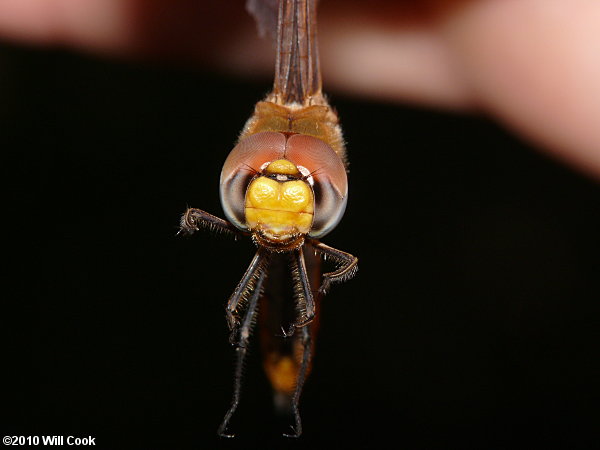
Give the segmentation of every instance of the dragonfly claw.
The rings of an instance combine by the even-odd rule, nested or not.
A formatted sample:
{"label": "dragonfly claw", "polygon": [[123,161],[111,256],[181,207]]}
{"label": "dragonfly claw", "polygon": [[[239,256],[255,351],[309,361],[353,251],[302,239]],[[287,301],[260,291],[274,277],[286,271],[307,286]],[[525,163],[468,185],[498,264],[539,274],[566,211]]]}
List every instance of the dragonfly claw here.
{"label": "dragonfly claw", "polygon": [[295,326],[293,323],[288,329],[287,331],[285,330],[283,326],[281,326],[281,333],[280,337],[288,338],[292,336],[294,336],[293,335],[295,331]]}
{"label": "dragonfly claw", "polygon": [[319,288],[319,293],[324,295],[325,294],[326,294],[331,286],[331,280],[328,278],[324,277],[321,285]]}
{"label": "dragonfly claw", "polygon": [[299,438],[300,436],[300,435],[297,431],[293,426],[290,426],[290,429],[291,427],[293,433],[291,434],[283,433],[283,436],[287,438]]}
{"label": "dragonfly claw", "polygon": [[236,435],[232,434],[219,433],[219,436],[223,438],[231,439],[235,437],[235,436]]}

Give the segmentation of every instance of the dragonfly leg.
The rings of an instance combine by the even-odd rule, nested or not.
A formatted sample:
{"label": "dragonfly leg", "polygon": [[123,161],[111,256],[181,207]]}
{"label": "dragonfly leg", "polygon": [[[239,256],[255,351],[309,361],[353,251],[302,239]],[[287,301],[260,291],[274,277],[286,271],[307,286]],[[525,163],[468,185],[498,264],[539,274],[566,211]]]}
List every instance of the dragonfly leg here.
{"label": "dragonfly leg", "polygon": [[236,356],[234,380],[234,387],[231,404],[224,418],[217,431],[219,436],[229,438],[233,438],[234,434],[227,434],[226,430],[229,423],[239,404],[242,384],[242,380],[243,368],[246,356],[250,336],[255,319],[257,303],[261,293],[262,284],[265,277],[264,270],[259,276],[254,290],[237,336]]}
{"label": "dragonfly leg", "polygon": [[294,288],[296,292],[296,299],[300,316],[299,320],[291,324],[284,336],[289,337],[293,335],[296,329],[304,327],[310,323],[315,318],[315,304],[314,299],[306,269],[306,265],[302,248],[302,246],[293,252],[292,271],[294,279]]}
{"label": "dragonfly leg", "polygon": [[301,328],[301,333],[300,342],[302,346],[302,360],[296,383],[296,385],[292,399],[292,409],[295,424],[292,428],[293,433],[289,434],[284,433],[284,437],[293,438],[298,438],[302,433],[302,424],[299,409],[299,401],[306,378],[311,357],[312,347],[311,327],[305,326]]}
{"label": "dragonfly leg", "polygon": [[181,234],[190,235],[199,230],[199,226],[205,227],[214,230],[230,233],[239,234],[239,231],[231,224],[227,221],[218,217],[212,215],[202,210],[194,208],[188,208],[182,216],[180,223],[180,231],[176,234]]}
{"label": "dragonfly leg", "polygon": [[235,290],[228,301],[226,308],[226,316],[228,325],[231,332],[230,337],[230,342],[235,345],[237,341],[237,332],[240,325],[240,320],[239,309],[240,303],[243,303],[251,292],[256,291],[255,287],[257,280],[261,278],[265,271],[268,260],[268,252],[260,247]]}
{"label": "dragonfly leg", "polygon": [[313,241],[312,244],[318,252],[322,254],[325,259],[330,258],[340,265],[340,266],[337,270],[323,274],[323,279],[322,284],[319,289],[319,292],[326,293],[332,283],[343,282],[348,280],[354,276],[358,268],[358,258],[346,252],[339,250],[317,241]]}

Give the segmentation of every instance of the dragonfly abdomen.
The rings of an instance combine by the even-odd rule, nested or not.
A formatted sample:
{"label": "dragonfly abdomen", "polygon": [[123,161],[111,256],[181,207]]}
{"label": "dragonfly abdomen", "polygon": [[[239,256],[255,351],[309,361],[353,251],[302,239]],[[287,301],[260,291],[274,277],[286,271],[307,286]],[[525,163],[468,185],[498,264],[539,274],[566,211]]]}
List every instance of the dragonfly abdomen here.
{"label": "dragonfly abdomen", "polygon": [[[306,247],[310,245],[305,243],[305,256],[307,271],[313,291],[317,313],[312,323],[305,328],[297,330],[291,337],[285,337],[283,330],[287,329],[290,324],[297,320],[298,315],[297,302],[293,301],[294,295],[294,281],[289,272],[289,254],[273,254],[269,272],[260,301],[260,309],[259,320],[261,348],[264,370],[273,390],[275,408],[282,414],[287,414],[291,412],[292,402],[304,358],[306,354],[312,355],[318,326],[318,312],[320,295],[315,287],[319,286],[321,275],[320,259],[315,257],[312,249]],[[312,363],[308,362],[305,377],[310,373]],[[309,353],[306,352],[305,344],[309,344]],[[305,342],[308,336],[309,342]]]}

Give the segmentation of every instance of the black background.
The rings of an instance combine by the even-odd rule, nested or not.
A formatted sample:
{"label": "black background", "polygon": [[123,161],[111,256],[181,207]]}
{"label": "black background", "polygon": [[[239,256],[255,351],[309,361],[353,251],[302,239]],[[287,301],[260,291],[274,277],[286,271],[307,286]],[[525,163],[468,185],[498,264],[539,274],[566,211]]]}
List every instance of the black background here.
{"label": "black background", "polygon": [[223,306],[254,253],[252,244],[202,232],[188,239],[175,236],[179,217],[188,204],[221,215],[217,188],[220,168],[254,104],[268,91],[270,82],[249,82],[185,68],[118,62],[67,53],[7,47],[0,48],[0,125],[4,190],[4,260],[9,266],[2,297],[3,434],[95,436],[97,448],[314,448],[318,444],[338,444],[342,448],[381,448],[391,440],[396,448],[529,448],[533,446],[590,449],[597,437],[600,189],[596,183],[547,158],[487,119],[368,102],[331,92],[331,100],[341,114],[350,157],[350,199],[344,221],[323,241],[361,257],[357,278],[334,289],[324,300],[314,368],[301,403],[306,434],[298,441],[285,441],[280,433],[289,431],[273,418],[269,388],[260,369],[258,348],[250,355],[241,407],[231,427],[239,436],[231,442],[215,436],[231,394],[233,352],[228,343]]}

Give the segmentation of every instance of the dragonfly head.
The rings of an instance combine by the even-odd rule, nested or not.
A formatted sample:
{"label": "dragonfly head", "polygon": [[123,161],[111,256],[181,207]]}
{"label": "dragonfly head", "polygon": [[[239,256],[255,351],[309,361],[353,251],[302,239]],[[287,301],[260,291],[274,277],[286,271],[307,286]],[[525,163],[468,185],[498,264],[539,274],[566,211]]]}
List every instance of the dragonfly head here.
{"label": "dragonfly head", "polygon": [[341,159],[326,143],[312,136],[274,132],[261,132],[242,139],[232,151],[225,162],[221,176],[221,201],[228,220],[241,230],[251,233],[256,243],[276,251],[285,251],[300,247],[306,237],[319,238],[332,230],[342,217],[347,202],[347,181],[345,168]]}
{"label": "dragonfly head", "polygon": [[264,169],[261,174],[253,179],[247,189],[245,199],[245,221],[247,226],[253,233],[254,237],[260,245],[275,248],[284,247],[296,247],[302,244],[303,237],[310,232],[314,217],[314,196],[312,188],[295,164],[285,159],[280,159],[269,163]]}

